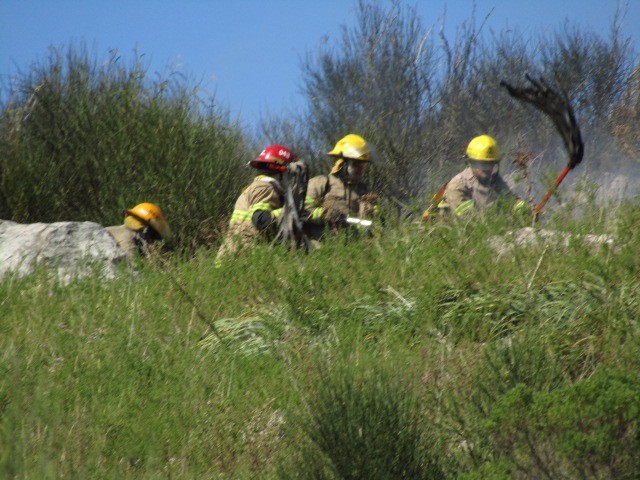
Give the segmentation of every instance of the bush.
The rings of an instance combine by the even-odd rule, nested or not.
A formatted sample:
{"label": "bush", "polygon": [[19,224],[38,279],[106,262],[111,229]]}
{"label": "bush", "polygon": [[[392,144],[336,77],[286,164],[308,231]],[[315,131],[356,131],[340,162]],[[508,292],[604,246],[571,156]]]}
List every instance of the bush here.
{"label": "bush", "polygon": [[293,465],[281,471],[280,478],[292,478],[361,479],[365,478],[388,479],[438,479],[445,478],[435,458],[423,443],[420,415],[416,396],[389,372],[372,366],[360,368],[348,361],[331,368],[321,368],[307,398],[308,416],[301,421],[306,441],[301,448],[299,457]]}
{"label": "bush", "polygon": [[48,61],[32,66],[29,72],[18,75],[13,81],[0,115],[0,217],[24,223],[69,220],[116,224],[122,222],[121,211],[143,201],[155,202],[163,208],[180,243],[186,246],[210,242],[216,238],[221,217],[227,213],[242,184],[240,165],[246,151],[241,133],[213,103],[206,104],[199,98],[197,88],[176,72],[152,83],[141,60],[137,58],[127,67],[115,53],[104,65],[91,57],[84,48],[69,47],[66,53],[52,48]]}
{"label": "bush", "polygon": [[497,454],[511,463],[515,478],[547,477],[554,478],[634,479],[640,469],[640,379],[636,373],[615,370],[601,369],[590,378],[571,385],[565,385],[551,392],[534,392],[523,384],[518,385],[500,399],[494,408],[487,429],[495,445]]}
{"label": "bush", "polygon": [[479,134],[490,134],[498,140],[505,154],[502,169],[508,175],[517,169],[509,163],[524,158],[531,160],[524,166],[536,175],[528,175],[536,195],[544,194],[544,174],[566,165],[566,154],[552,122],[541,113],[512,99],[500,84],[501,79],[517,85],[525,80],[524,73],[545,77],[556,89],[568,92],[581,127],[589,163],[598,171],[625,163],[614,143],[601,140],[613,136],[621,141],[624,152],[638,158],[638,70],[631,41],[621,34],[622,9],[618,10],[611,24],[611,35],[606,38],[575,25],[565,24],[551,35],[527,36],[513,28],[489,35],[477,20],[475,11],[457,28],[455,38],[446,38],[443,25],[426,26],[415,10],[398,1],[382,6],[379,2],[360,0],[357,5],[357,17],[353,27],[344,27],[337,42],[323,44],[302,60],[302,89],[307,101],[306,110],[263,119],[263,132],[271,138],[291,132],[294,124],[297,136],[306,142],[295,147],[315,162],[345,133],[360,133],[377,148],[378,160],[368,175],[375,191],[394,198],[401,204],[423,203],[464,164],[463,154],[470,139]]}

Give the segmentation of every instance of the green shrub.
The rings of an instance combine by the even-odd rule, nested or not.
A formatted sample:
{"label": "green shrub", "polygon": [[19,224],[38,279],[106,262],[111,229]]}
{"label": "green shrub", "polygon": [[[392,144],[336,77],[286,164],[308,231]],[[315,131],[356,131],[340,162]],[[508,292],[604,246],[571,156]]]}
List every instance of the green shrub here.
{"label": "green shrub", "polygon": [[143,201],[155,202],[163,208],[180,243],[187,247],[210,242],[218,236],[222,217],[226,215],[243,182],[240,168],[245,151],[241,130],[227,119],[225,113],[211,101],[206,103],[188,79],[175,72],[151,82],[145,66],[138,57],[128,66],[115,54],[106,63],[100,63],[83,48],[69,47],[66,52],[52,49],[48,60],[15,77],[0,114],[0,218],[26,223],[71,220],[115,224],[122,223],[122,208],[130,208]]}
{"label": "green shrub", "polygon": [[487,429],[495,445],[496,454],[509,461],[518,473],[517,478],[547,477],[554,478],[635,479],[640,468],[640,378],[637,373],[608,369],[600,369],[590,378],[546,392],[535,392],[523,384],[518,385],[499,399],[494,408]]}
{"label": "green shrub", "polygon": [[425,447],[421,432],[420,411],[415,394],[390,370],[373,366],[359,367],[351,359],[331,367],[320,368],[307,398],[308,416],[301,421],[305,436],[297,462],[282,470],[280,478],[375,479],[438,479],[445,478],[431,450]]}

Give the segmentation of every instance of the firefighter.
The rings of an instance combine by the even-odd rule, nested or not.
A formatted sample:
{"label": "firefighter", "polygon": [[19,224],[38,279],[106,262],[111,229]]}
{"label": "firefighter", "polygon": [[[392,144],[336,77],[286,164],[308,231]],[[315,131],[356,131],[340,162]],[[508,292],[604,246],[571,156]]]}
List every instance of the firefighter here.
{"label": "firefighter", "polygon": [[335,147],[327,154],[335,159],[329,175],[320,175],[309,180],[305,202],[307,220],[305,226],[307,234],[311,240],[316,241],[320,240],[327,229],[335,231],[349,226],[347,222],[347,217],[354,217],[363,220],[372,218],[377,213],[376,196],[370,193],[362,178],[367,165],[372,159],[372,151],[365,139],[355,134],[348,134],[337,142]]}
{"label": "firefighter", "polygon": [[274,233],[276,221],[281,214],[284,200],[284,192],[281,182],[283,173],[287,170],[287,165],[295,160],[295,154],[287,147],[278,144],[269,146],[263,150],[255,160],[250,161],[248,165],[256,169],[258,173],[250,185],[246,187],[235,203],[228,230],[224,240],[217,254],[216,262],[219,266],[222,258],[237,251],[241,247],[252,243],[259,238],[267,238]]}
{"label": "firefighter", "polygon": [[123,210],[124,222],[122,225],[106,227],[106,229],[116,240],[120,246],[125,251],[130,261],[139,256],[145,257],[149,254],[151,245],[161,240],[168,243],[171,239],[171,232],[166,217],[160,207],[153,203],[143,202],[130,209]]}
{"label": "firefighter", "polygon": [[488,135],[481,135],[472,139],[468,145],[466,152],[468,167],[451,179],[446,186],[443,198],[438,205],[439,211],[449,213],[461,217],[473,211],[484,211],[498,200],[503,199],[509,204],[514,211],[522,210],[527,204],[518,198],[499,174],[499,164],[502,154],[498,144],[495,139]]}

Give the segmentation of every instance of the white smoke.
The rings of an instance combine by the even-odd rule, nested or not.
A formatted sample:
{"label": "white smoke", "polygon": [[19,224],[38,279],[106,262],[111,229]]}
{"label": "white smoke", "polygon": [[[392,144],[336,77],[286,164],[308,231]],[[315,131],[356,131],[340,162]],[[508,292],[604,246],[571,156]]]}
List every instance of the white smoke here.
{"label": "white smoke", "polygon": [[[585,149],[583,160],[568,174],[546,206],[545,211],[563,207],[570,202],[574,207],[593,203],[597,206],[605,207],[634,197],[640,193],[640,150],[635,152],[607,133],[593,132],[582,132]],[[522,198],[528,198],[529,188],[536,204],[550,187],[557,176],[567,164],[568,157],[559,136],[549,144],[532,153],[532,159],[528,167],[529,184],[525,181],[514,165],[508,165],[511,155],[505,155],[503,170],[505,179]]]}

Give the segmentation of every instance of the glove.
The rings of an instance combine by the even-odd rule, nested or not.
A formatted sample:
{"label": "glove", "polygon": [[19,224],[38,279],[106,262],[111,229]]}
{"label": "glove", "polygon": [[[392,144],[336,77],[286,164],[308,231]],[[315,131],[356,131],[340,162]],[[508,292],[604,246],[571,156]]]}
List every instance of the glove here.
{"label": "glove", "polygon": [[346,215],[338,210],[330,210],[326,212],[325,217],[330,225],[333,227],[337,227],[339,228],[347,226]]}
{"label": "glove", "polygon": [[263,210],[256,210],[252,216],[251,221],[258,231],[262,231],[268,227],[273,222],[274,218],[271,212]]}
{"label": "glove", "polygon": [[373,193],[366,193],[360,197],[360,201],[374,205],[376,204],[379,196]]}

